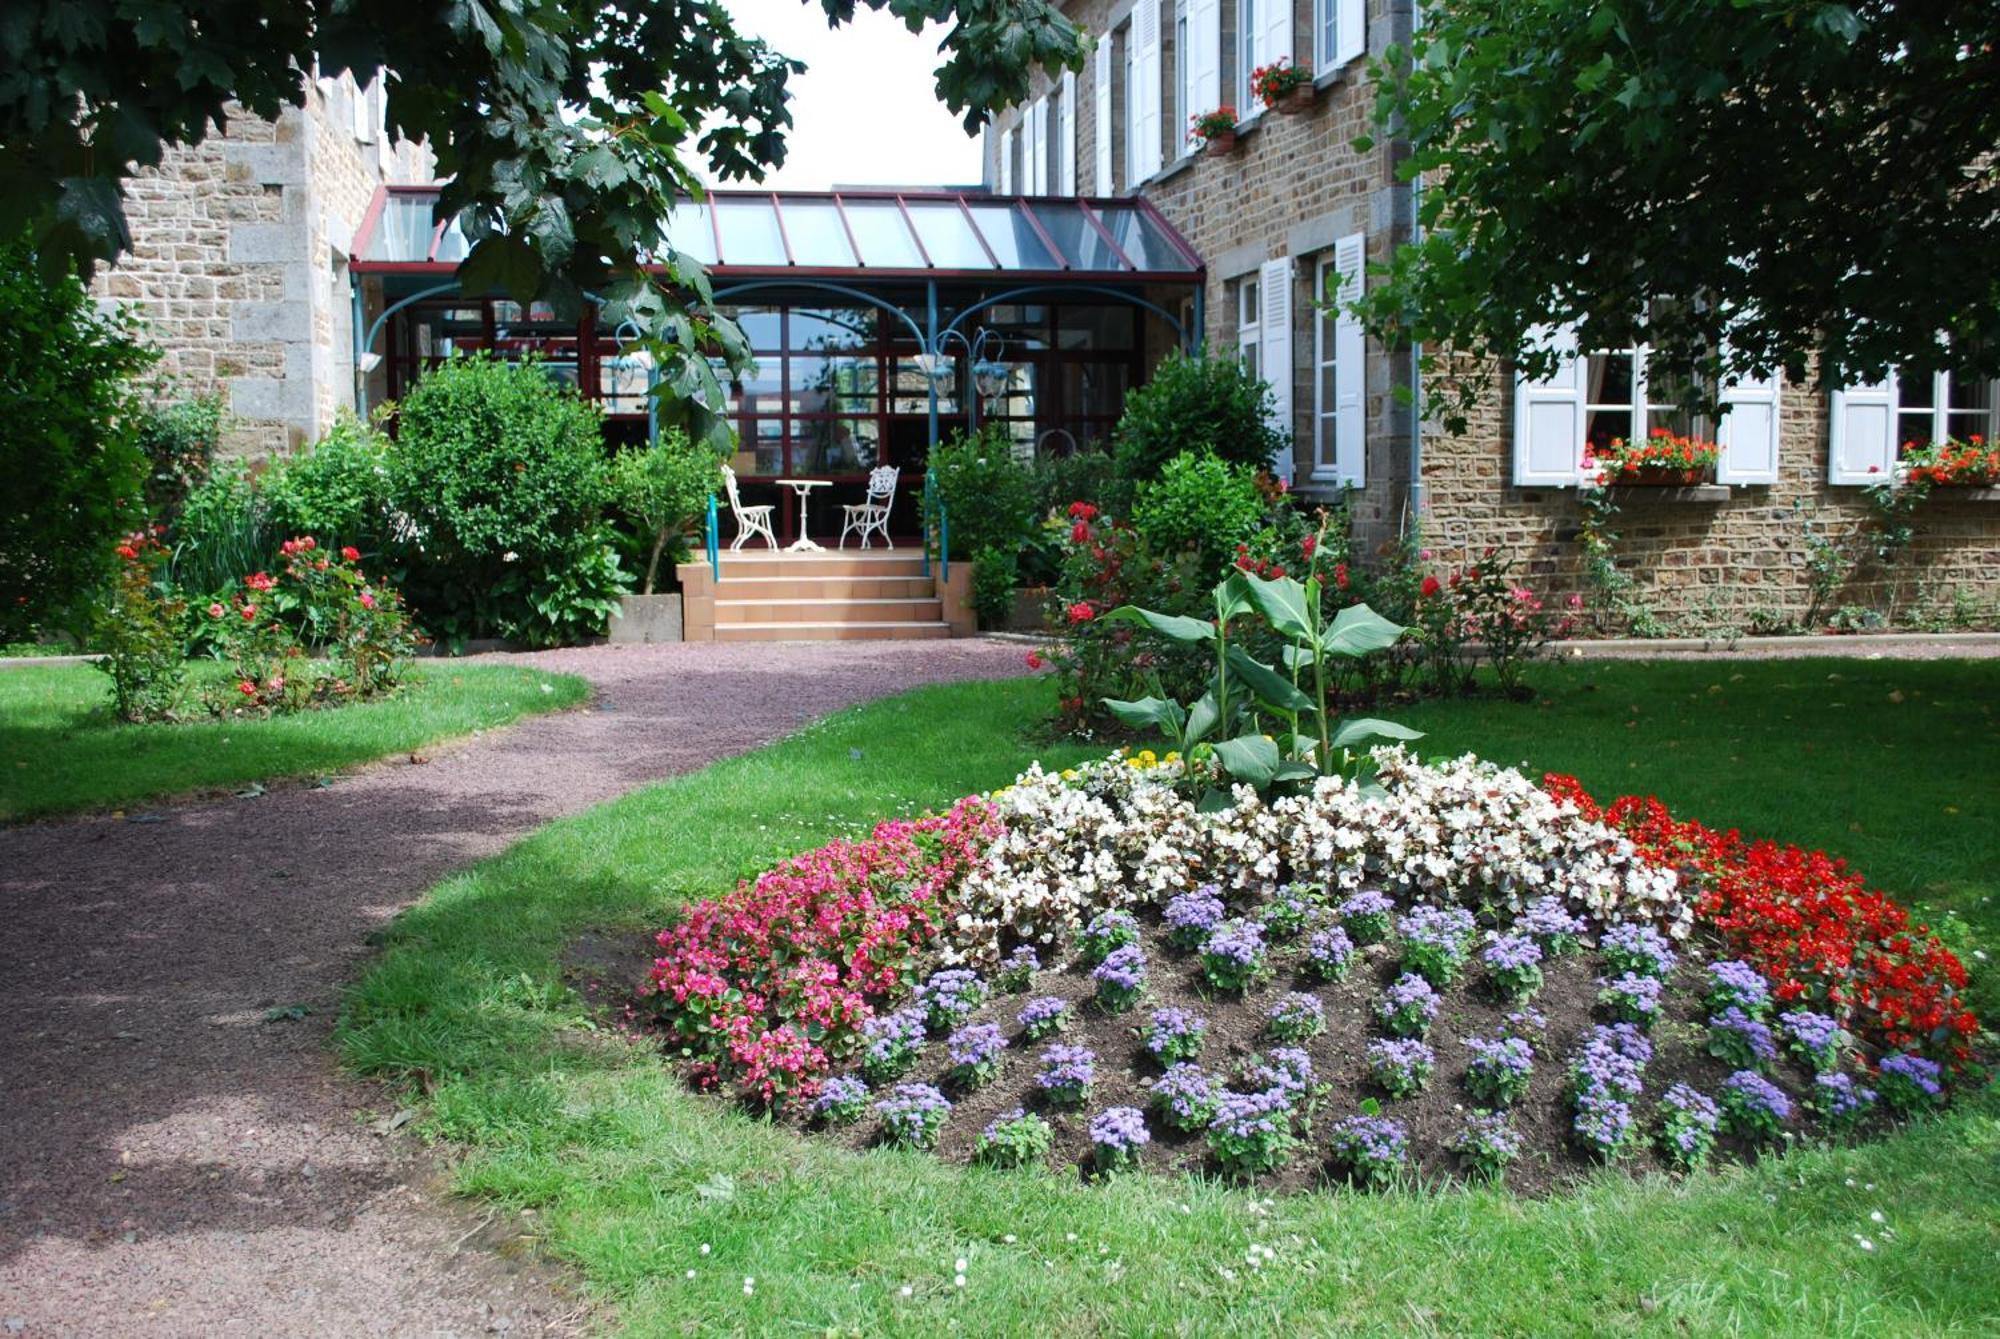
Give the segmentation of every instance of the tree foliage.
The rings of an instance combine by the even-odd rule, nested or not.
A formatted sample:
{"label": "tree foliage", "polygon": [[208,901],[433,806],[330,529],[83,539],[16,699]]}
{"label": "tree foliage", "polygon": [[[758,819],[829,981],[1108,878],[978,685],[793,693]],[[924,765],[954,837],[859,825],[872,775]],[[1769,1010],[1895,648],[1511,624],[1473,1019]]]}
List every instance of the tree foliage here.
{"label": "tree foliage", "polygon": [[[1533,345],[1535,327],[1575,323],[1586,349],[1648,342],[1697,399],[1720,375],[1782,370],[1801,380],[1814,362],[1827,385],[1873,379],[1895,362],[2000,373],[2000,159],[2000,7],[1986,0],[1604,0],[1457,0],[1428,9],[1422,31],[1379,61],[1378,125],[1405,146],[1404,177],[1421,176],[1420,237],[1397,255],[1362,304],[1377,335],[1420,342],[1433,360],[1453,352],[1525,359],[1530,372],[1547,372],[1553,360]],[[1469,381],[1446,407],[1457,419],[1480,387]]]}
{"label": "tree foliage", "polygon": [[[804,67],[737,30],[716,0],[450,0],[16,0],[0,8],[0,236],[31,229],[48,275],[108,259],[130,244],[121,193],[134,168],[159,165],[168,146],[196,143],[223,123],[229,102],[269,119],[303,100],[302,70],[367,79],[386,66],[390,130],[431,144],[445,185],[439,217],[457,216],[473,246],[459,272],[466,291],[548,301],[570,315],[591,295],[611,328],[635,319],[662,364],[662,408],[682,416],[693,434],[719,438],[721,391],[706,352],[743,366],[748,350],[736,328],[713,314],[708,281],[692,258],[665,253],[661,224],[677,198],[699,193],[698,159],[723,180],[754,178],[784,159],[787,79]],[[974,130],[990,109],[1025,99],[1032,66],[1080,68],[1088,41],[1046,0],[861,0],[919,30],[929,21],[946,27],[934,80],[939,97]],[[832,26],[851,21],[857,0],[820,0]]]}
{"label": "tree foliage", "polygon": [[53,283],[38,278],[34,257],[23,242],[0,243],[0,477],[8,481],[0,491],[0,640],[12,640],[57,627],[80,628],[86,600],[110,577],[120,533],[143,522],[147,464],[135,441],[143,409],[132,383],[157,357],[127,316],[99,313],[73,275],[62,271]]}

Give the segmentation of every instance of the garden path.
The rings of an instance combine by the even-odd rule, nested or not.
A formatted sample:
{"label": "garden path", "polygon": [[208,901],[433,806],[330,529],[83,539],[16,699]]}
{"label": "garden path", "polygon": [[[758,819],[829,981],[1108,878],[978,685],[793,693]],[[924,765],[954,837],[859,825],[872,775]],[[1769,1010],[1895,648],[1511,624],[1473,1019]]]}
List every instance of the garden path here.
{"label": "garden path", "polygon": [[518,661],[591,679],[594,705],[363,769],[324,789],[282,784],[257,797],[204,800],[0,829],[0,1328],[0,1334],[454,1334],[563,1331],[581,1326],[585,1308],[523,1250],[508,1250],[533,1224],[476,1216],[439,1194],[436,1165],[412,1140],[388,1135],[388,1097],[338,1074],[328,1043],[342,988],[360,971],[367,935],[445,875],[553,821],[647,783],[777,739],[813,717],[923,683],[1023,673],[1019,645],[973,641],[615,647],[545,653]]}

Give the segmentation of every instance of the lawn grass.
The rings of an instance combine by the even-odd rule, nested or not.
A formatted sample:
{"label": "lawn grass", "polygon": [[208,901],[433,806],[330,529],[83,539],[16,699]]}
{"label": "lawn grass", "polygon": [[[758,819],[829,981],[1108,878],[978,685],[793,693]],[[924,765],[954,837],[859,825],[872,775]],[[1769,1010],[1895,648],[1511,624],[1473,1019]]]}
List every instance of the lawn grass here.
{"label": "lawn grass", "polygon": [[[1272,1202],[1210,1182],[1139,1177],[1086,1187],[1072,1177],[950,1168],[921,1153],[847,1153],[689,1096],[645,1047],[596,1028],[558,981],[557,955],[583,929],[650,927],[673,902],[715,891],[785,853],[898,813],[1004,782],[1035,752],[1055,763],[1085,755],[1078,747],[1033,749],[1019,732],[1048,702],[1043,684],[938,687],[837,715],[780,744],[564,821],[449,882],[396,923],[384,958],[353,994],[341,1036],[351,1064],[429,1084],[428,1128],[459,1143],[458,1188],[517,1210],[634,1333],[1515,1334],[1992,1334],[2000,1320],[2000,1105],[1988,1095],[1866,1148],[1820,1148],[1683,1181],[1604,1175],[1573,1195],[1533,1202],[1490,1191],[1306,1194]],[[1396,713],[1433,732],[1424,746],[1573,771],[1595,790],[1653,790],[1687,813],[1847,854],[1884,887],[1957,918],[1951,931],[1965,949],[2000,941],[2000,767],[2000,664],[1849,662],[1546,666],[1539,703],[1441,702]],[[1278,1251],[1261,1270],[1246,1263],[1253,1240]]]}
{"label": "lawn grass", "polygon": [[424,665],[411,672],[407,683],[390,699],[278,717],[139,725],[120,723],[110,714],[110,680],[90,664],[0,670],[0,821],[122,806],[181,792],[246,785],[255,781],[327,773],[478,729],[498,727],[524,715],[575,705],[589,696],[584,679],[512,666]]}

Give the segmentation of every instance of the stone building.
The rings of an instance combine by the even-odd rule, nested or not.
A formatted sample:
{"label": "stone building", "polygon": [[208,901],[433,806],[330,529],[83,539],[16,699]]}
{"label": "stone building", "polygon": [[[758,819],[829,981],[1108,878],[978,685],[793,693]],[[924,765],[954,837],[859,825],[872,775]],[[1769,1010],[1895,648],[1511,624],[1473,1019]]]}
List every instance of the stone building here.
{"label": "stone building", "polygon": [[[1616,489],[1619,562],[1639,579],[1642,599],[1665,623],[1692,630],[1798,616],[1808,601],[1814,536],[1856,535],[1874,523],[1867,487],[1893,474],[1900,443],[1996,432],[1995,383],[1928,370],[1841,392],[1775,382],[1726,388],[1730,411],[1717,423],[1686,423],[1648,392],[1643,351],[1579,351],[1546,383],[1525,383],[1499,368],[1479,414],[1456,436],[1420,418],[1400,387],[1422,396],[1414,360],[1385,351],[1323,303],[1336,286],[1367,282],[1365,264],[1383,262],[1414,229],[1414,195],[1396,179],[1389,142],[1357,151],[1374,103],[1366,59],[1410,38],[1414,0],[1073,0],[1064,12],[1100,40],[1082,73],[1036,74],[1029,101],[992,119],[985,138],[987,182],[1000,193],[1140,196],[1152,202],[1205,261],[1205,288],[1183,311],[1212,348],[1235,348],[1268,379],[1294,448],[1273,466],[1306,494],[1333,498],[1351,489],[1357,533],[1369,544],[1416,533],[1445,561],[1462,561],[1492,545],[1518,558],[1558,595],[1581,585],[1578,490],[1588,443],[1668,427],[1717,441],[1723,456],[1712,484]],[[1833,596],[1920,620],[2000,600],[2000,490],[1937,488],[1915,519],[1916,540],[1890,569],[1862,568]],[[1252,70],[1281,60],[1312,74],[1312,98],[1292,113],[1265,109],[1250,89]],[[1187,135],[1190,117],[1227,106],[1239,113],[1233,149],[1211,156]]]}
{"label": "stone building", "polygon": [[275,123],[242,112],[198,146],[171,149],[161,167],[143,172],[128,186],[127,208],[134,246],[93,281],[98,297],[131,304],[144,316],[178,394],[222,393],[228,409],[227,449],[254,456],[285,450],[316,438],[331,423],[336,409],[355,405],[354,330],[357,288],[349,272],[352,244],[381,185],[432,180],[430,153],[385,133],[382,80],[363,86],[345,75],[307,81],[304,107],[286,109]]}

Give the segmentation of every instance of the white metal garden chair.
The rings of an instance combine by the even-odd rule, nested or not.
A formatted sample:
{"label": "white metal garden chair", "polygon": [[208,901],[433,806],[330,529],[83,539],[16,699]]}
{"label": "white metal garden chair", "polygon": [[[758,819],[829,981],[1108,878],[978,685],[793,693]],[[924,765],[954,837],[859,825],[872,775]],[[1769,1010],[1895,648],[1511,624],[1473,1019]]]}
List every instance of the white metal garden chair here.
{"label": "white metal garden chair", "polygon": [[767,504],[746,507],[741,503],[737,478],[732,468],[726,465],[723,469],[726,493],[730,509],[737,525],[738,533],[730,545],[731,552],[740,550],[750,538],[761,535],[772,550],[778,549],[771,522],[774,506]]}
{"label": "white metal garden chair", "polygon": [[843,506],[844,523],[838,547],[843,547],[850,532],[859,531],[862,549],[869,549],[871,532],[880,534],[889,548],[895,548],[887,528],[900,472],[899,467],[880,466],[870,472],[865,501]]}

